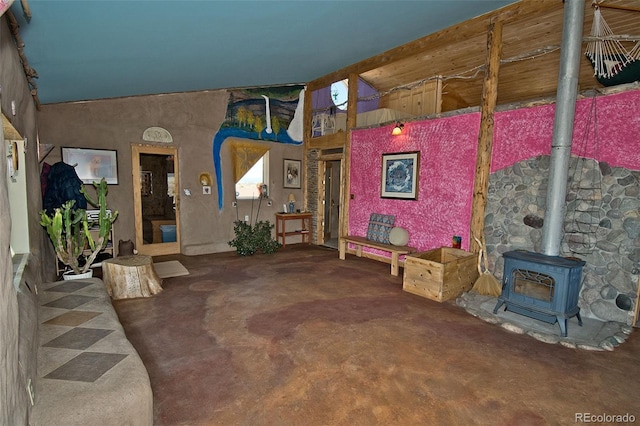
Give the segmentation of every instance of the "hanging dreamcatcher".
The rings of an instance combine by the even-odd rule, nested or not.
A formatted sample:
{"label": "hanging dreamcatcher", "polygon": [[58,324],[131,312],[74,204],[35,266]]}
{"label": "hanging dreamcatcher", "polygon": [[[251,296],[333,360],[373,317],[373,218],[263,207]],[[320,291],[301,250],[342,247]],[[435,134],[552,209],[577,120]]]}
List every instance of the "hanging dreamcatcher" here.
{"label": "hanging dreamcatcher", "polygon": [[[594,68],[594,74],[597,80],[605,86],[610,86],[628,83],[640,80],[640,36],[618,36],[614,34],[602,15],[601,8],[612,7],[599,2],[593,2],[594,14],[591,32],[585,54]],[[622,42],[632,42],[636,42],[632,49],[627,49]],[[640,12],[640,9],[628,8],[617,6],[615,8]]]}

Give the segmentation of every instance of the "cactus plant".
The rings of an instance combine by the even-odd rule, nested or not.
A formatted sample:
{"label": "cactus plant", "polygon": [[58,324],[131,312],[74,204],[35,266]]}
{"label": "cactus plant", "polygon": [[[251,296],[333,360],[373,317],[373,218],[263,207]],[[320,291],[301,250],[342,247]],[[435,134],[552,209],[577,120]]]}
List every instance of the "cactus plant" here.
{"label": "cactus plant", "polygon": [[[92,182],[98,198],[92,198],[83,186],[79,189],[90,204],[100,210],[97,222],[89,221],[85,209],[74,209],[75,199],[63,203],[61,207],[54,209],[54,213],[50,216],[45,209],[40,212],[41,224],[46,230],[53,244],[58,260],[68,267],[76,274],[86,273],[94,262],[97,256],[107,245],[112,225],[118,215],[117,211],[113,213],[107,211],[106,204],[106,196],[109,191],[104,177],[100,182]],[[94,239],[89,229],[98,229],[98,238]],[[90,249],[90,255],[84,255],[84,249]]]}

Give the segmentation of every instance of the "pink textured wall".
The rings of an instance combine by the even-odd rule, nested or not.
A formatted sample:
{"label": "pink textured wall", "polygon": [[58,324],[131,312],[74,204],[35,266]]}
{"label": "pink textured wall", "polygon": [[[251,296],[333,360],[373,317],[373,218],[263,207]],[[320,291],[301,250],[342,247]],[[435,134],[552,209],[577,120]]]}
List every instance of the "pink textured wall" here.
{"label": "pink textured wall", "polygon": [[[401,136],[390,136],[393,125],[352,132],[351,179],[351,193],[355,198],[350,201],[349,222],[349,234],[365,236],[370,213],[392,214],[396,216],[395,224],[408,230],[410,237],[409,245],[424,250],[442,246],[450,246],[453,234],[463,236],[463,249],[468,237],[478,129],[479,125],[479,112],[441,119],[407,123]],[[382,153],[420,151],[418,196],[416,200],[380,199]]]}
{"label": "pink textured wall", "polygon": [[[576,107],[572,148],[572,154],[607,162],[611,165],[636,170],[640,169],[640,91],[636,90],[618,94],[598,97],[594,105],[593,98],[578,100]],[[492,172],[510,166],[519,161],[540,155],[549,155],[553,134],[555,105],[547,105],[496,113],[492,163]]]}
{"label": "pink textured wall", "polygon": [[[469,249],[469,229],[480,113],[472,113],[451,117],[407,123],[401,136],[391,137],[392,126],[352,131],[350,193],[355,197],[350,201],[349,218],[349,235],[365,236],[370,213],[395,214],[396,225],[407,229],[410,235],[409,244],[421,251],[443,246],[451,246],[452,235],[462,236],[462,249]],[[598,97],[595,108],[590,98],[577,102],[573,142],[573,154],[608,162],[612,165],[640,171],[640,90]],[[549,154],[552,140],[555,104],[496,113],[491,171],[498,170],[525,159]],[[418,200],[380,199],[382,153],[420,151]]]}

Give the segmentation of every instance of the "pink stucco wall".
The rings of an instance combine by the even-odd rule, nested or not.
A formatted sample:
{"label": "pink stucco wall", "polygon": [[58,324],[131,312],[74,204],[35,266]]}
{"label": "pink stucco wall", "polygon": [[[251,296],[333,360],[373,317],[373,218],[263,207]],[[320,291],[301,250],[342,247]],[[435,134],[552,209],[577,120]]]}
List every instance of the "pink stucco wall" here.
{"label": "pink stucco wall", "polygon": [[[640,169],[640,91],[636,90],[613,95],[597,97],[594,105],[593,98],[578,100],[576,107],[572,148],[572,154],[607,162],[611,165],[636,170]],[[496,113],[491,172],[510,166],[519,161],[540,155],[549,155],[553,134],[555,104],[528,108]]]}
{"label": "pink stucco wall", "polygon": [[[453,234],[462,236],[462,249],[469,249],[469,229],[480,113],[471,113],[451,117],[406,123],[402,136],[391,136],[391,126],[353,131],[351,142],[350,187],[349,234],[365,236],[371,212],[396,215],[396,225],[407,229],[410,236],[409,244],[422,251],[442,246],[450,246]],[[590,98],[577,102],[572,149],[574,154],[607,162],[611,165],[640,171],[640,89],[619,94],[598,97],[595,108]],[[529,158],[550,153],[554,122],[555,104],[495,113],[495,122],[492,161],[492,172]],[[418,200],[381,199],[380,194],[382,153],[420,151]]]}
{"label": "pink stucco wall", "polygon": [[[350,201],[349,222],[350,235],[365,235],[370,213],[392,214],[396,216],[395,224],[408,230],[410,237],[409,245],[422,249],[451,245],[452,235],[461,235],[465,241],[468,233],[478,131],[479,127],[479,112],[441,119],[407,123],[401,136],[391,137],[392,126],[356,131],[352,132],[351,153],[350,193],[355,197]],[[380,199],[382,153],[420,151],[418,195],[417,200]]]}

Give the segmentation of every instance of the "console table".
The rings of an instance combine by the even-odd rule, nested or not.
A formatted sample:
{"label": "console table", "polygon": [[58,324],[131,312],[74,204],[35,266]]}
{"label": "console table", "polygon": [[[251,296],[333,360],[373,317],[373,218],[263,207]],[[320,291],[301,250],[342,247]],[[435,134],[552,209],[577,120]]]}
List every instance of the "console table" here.
{"label": "console table", "polygon": [[[309,244],[311,240],[310,238],[312,213],[276,213],[276,240],[281,243],[284,248],[286,245],[286,236],[300,235],[303,243]],[[299,220],[301,223],[301,227],[294,230],[287,230],[286,221],[291,221]]]}

